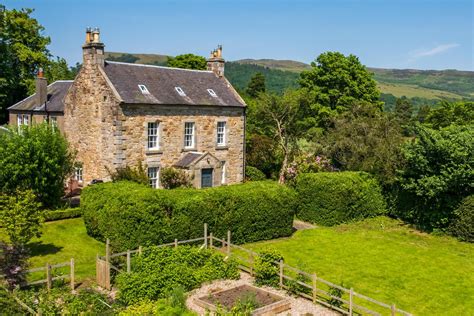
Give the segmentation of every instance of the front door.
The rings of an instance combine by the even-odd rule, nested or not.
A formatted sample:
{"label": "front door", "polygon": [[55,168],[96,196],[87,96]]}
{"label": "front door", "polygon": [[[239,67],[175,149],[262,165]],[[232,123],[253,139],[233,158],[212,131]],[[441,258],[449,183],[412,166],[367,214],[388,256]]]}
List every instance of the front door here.
{"label": "front door", "polygon": [[201,188],[213,187],[213,170],[212,168],[208,168],[206,169],[202,169],[201,172]]}

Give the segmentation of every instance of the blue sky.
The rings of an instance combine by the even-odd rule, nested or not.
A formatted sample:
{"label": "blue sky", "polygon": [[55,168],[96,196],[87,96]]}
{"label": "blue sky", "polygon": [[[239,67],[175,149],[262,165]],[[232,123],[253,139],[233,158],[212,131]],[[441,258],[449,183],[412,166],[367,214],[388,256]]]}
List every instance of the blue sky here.
{"label": "blue sky", "polygon": [[29,7],[36,9],[34,15],[46,29],[45,33],[52,38],[51,52],[67,59],[70,64],[81,60],[81,46],[84,41],[84,31],[86,26],[98,26],[101,30],[101,37],[106,46],[106,50],[135,53],[155,53],[171,55],[190,53],[206,56],[218,44],[222,44],[224,56],[227,60],[255,58],[291,59],[309,63],[323,51],[338,51],[357,55],[366,66],[390,68],[447,69],[474,70],[474,0],[332,0],[320,1],[298,0],[192,0],[161,1],[131,0],[97,1],[89,0],[4,0],[7,9]]}

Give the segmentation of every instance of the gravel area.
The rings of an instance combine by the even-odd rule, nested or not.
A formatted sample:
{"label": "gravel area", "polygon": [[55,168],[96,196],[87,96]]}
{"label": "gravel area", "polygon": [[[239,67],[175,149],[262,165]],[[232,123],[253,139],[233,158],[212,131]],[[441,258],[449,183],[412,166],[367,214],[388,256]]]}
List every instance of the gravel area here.
{"label": "gravel area", "polygon": [[[204,285],[200,288],[190,292],[186,304],[189,309],[196,312],[200,315],[206,315],[206,310],[194,303],[194,299],[204,296],[217,291],[229,289],[240,285],[249,284],[253,285],[253,279],[248,273],[241,272],[241,276],[239,280],[219,280]],[[297,316],[306,315],[304,316],[317,315],[326,316],[339,315],[338,313],[319,305],[315,305],[311,302],[303,298],[297,298],[293,296],[289,296],[287,292],[268,287],[262,287],[262,288],[271,292],[285,297],[289,299],[291,303],[291,309],[277,315],[284,316]]]}

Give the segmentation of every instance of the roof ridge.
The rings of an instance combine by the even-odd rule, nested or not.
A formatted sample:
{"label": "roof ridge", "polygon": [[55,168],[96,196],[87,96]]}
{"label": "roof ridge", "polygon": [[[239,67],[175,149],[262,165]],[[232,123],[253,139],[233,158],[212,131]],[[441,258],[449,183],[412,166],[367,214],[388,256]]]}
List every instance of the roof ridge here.
{"label": "roof ridge", "polygon": [[164,69],[169,69],[185,71],[198,72],[209,73],[213,73],[213,71],[211,70],[205,70],[187,69],[183,68],[171,67],[155,65],[143,64],[131,63],[112,61],[106,60],[107,63],[116,64],[128,65],[133,66],[146,67],[150,67]]}

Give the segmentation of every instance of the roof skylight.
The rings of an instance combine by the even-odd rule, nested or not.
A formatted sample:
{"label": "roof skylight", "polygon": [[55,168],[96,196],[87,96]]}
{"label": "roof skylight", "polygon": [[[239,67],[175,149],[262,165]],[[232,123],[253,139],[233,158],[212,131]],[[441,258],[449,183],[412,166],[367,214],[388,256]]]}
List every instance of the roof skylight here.
{"label": "roof skylight", "polygon": [[213,89],[207,89],[208,93],[213,97],[217,97],[217,95]]}
{"label": "roof skylight", "polygon": [[178,93],[179,95],[185,97],[183,96],[187,96],[186,95],[182,88],[180,87],[175,87],[175,89]]}
{"label": "roof skylight", "polygon": [[138,85],[139,88],[141,92],[145,94],[149,94],[149,92],[146,86],[144,85]]}

